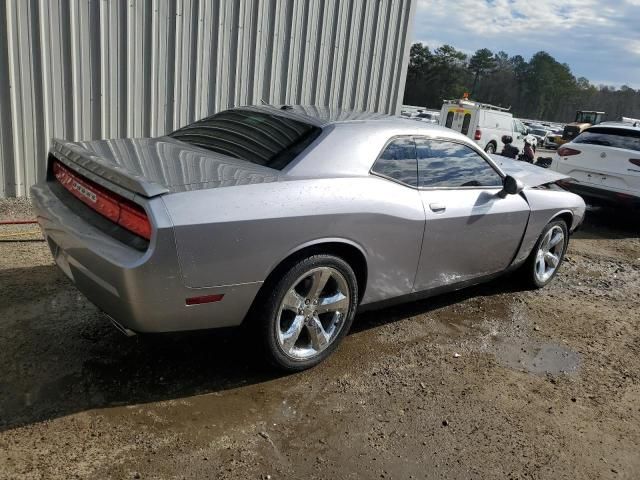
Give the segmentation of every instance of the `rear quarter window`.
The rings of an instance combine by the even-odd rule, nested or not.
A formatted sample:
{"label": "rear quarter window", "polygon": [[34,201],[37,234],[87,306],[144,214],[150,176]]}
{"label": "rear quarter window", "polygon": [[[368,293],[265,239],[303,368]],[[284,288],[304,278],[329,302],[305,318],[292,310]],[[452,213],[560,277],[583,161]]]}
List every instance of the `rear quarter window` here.
{"label": "rear quarter window", "polygon": [[386,147],[373,166],[372,171],[386,177],[413,187],[417,186],[417,164],[415,142],[410,138],[405,137],[392,140]]}
{"label": "rear quarter window", "polygon": [[604,128],[591,128],[581,134],[573,140],[573,143],[582,144],[590,144],[623,149],[636,151],[640,151],[640,131],[624,129]]}

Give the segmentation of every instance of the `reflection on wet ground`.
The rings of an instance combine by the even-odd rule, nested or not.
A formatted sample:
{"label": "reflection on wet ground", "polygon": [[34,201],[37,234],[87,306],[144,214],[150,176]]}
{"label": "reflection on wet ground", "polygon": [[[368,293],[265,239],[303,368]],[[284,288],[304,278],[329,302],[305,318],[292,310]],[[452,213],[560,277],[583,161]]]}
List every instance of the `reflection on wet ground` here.
{"label": "reflection on wet ground", "polygon": [[528,372],[538,374],[549,374],[554,375],[574,373],[578,370],[579,358],[578,354],[561,345],[531,342],[514,343],[504,342],[498,342],[496,346],[494,353],[501,364],[517,369],[521,369]]}

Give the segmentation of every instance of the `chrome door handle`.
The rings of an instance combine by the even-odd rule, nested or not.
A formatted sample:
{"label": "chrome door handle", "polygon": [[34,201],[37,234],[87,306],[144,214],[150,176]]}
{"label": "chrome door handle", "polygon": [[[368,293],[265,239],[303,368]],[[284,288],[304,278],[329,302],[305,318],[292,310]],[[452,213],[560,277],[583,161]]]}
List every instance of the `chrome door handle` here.
{"label": "chrome door handle", "polygon": [[446,211],[446,206],[442,204],[438,203],[431,203],[429,206],[432,211],[436,213],[442,213]]}

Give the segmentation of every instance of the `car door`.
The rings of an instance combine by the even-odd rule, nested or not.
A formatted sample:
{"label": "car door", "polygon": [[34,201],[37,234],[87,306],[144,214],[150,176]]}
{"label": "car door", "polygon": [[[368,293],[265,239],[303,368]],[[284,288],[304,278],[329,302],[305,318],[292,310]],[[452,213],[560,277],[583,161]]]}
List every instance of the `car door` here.
{"label": "car door", "polygon": [[508,267],[518,250],[529,217],[529,206],[521,195],[501,195],[503,178],[496,168],[478,150],[452,140],[420,138],[415,137],[418,162],[418,186],[426,216],[425,230],[414,290],[419,291],[463,282],[502,271]]}
{"label": "car door", "polygon": [[[424,210],[417,186],[417,164],[415,146],[412,136],[395,136],[389,140],[370,170],[372,174],[390,181],[391,185],[374,187],[372,194],[388,205],[379,214],[372,217],[376,219],[376,228],[372,228],[366,241],[370,249],[369,279],[364,299],[367,302],[383,300],[412,293],[421,249],[425,223]],[[353,227],[358,229],[369,228],[364,224]]]}
{"label": "car door", "polygon": [[513,133],[512,135],[513,141],[512,145],[519,149],[520,153],[523,153],[524,149],[524,140],[527,134],[527,128],[519,121],[513,118]]}

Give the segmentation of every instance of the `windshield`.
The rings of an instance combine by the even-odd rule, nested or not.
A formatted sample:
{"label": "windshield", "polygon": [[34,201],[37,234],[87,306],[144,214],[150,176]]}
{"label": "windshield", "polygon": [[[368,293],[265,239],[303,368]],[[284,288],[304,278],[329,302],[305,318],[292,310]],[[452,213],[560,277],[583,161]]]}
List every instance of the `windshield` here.
{"label": "windshield", "polygon": [[284,116],[245,109],[231,109],[211,116],[188,125],[168,135],[178,140],[219,153],[251,162],[259,165],[282,170],[320,134],[321,129],[313,125]]}
{"label": "windshield", "polygon": [[531,130],[530,133],[534,135],[540,136],[544,136],[548,133],[546,131],[542,130],[534,129],[536,130]]}
{"label": "windshield", "polygon": [[597,112],[578,112],[577,116],[576,117],[576,122],[581,123],[587,123],[594,124],[599,123],[599,116]]}

